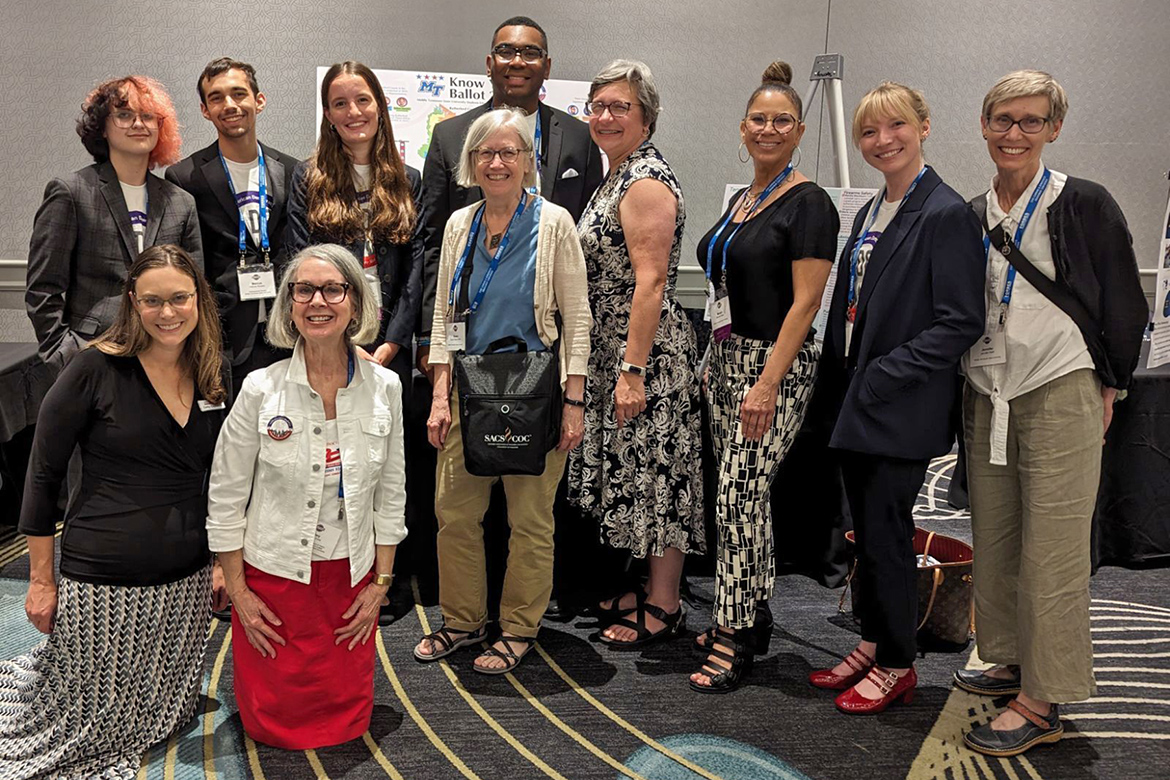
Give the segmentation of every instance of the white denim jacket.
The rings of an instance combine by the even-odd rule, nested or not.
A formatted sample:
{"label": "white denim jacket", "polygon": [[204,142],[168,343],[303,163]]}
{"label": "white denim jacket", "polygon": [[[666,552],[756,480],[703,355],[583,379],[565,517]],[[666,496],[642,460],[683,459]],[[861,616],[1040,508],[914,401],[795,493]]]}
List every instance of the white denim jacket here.
{"label": "white denim jacket", "polygon": [[[214,455],[209,488],[208,540],[212,552],[227,552],[243,549],[244,560],[262,571],[306,584],[310,582],[313,547],[324,484],[323,458],[325,413],[323,403],[308,383],[302,343],[298,343],[291,358],[249,373],[222,427]],[[336,397],[337,423],[342,458],[345,514],[347,519],[351,584],[355,586],[374,565],[375,545],[396,545],[406,536],[402,393],[400,381],[396,373],[355,356],[355,374],[349,386],[339,390]]]}

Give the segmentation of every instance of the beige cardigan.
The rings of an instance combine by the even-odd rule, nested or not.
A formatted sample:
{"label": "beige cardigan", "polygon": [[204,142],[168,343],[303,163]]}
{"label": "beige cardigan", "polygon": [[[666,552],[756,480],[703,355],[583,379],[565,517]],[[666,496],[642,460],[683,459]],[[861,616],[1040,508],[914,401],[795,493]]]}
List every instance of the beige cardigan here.
{"label": "beige cardigan", "polygon": [[[564,330],[561,341],[560,372],[562,388],[568,375],[588,375],[592,319],[588,299],[587,279],[583,253],[574,221],[566,209],[544,199],[538,227],[536,276],[533,299],[536,328],[541,341],[547,346],[554,344],[558,336],[554,313],[560,311]],[[452,213],[445,227],[438,274],[431,336],[429,364],[451,364],[453,355],[446,350],[447,299],[456,264],[466,244],[474,215],[482,201]]]}

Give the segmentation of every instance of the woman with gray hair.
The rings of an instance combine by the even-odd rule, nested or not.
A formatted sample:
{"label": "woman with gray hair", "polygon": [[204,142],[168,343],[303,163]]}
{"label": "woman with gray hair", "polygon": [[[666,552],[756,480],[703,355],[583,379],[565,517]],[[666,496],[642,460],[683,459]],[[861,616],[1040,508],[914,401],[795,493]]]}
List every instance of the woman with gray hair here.
{"label": "woman with gray hair", "polygon": [[269,317],[268,337],[274,347],[293,348],[293,357],[249,374],[223,426],[212,464],[207,525],[210,548],[220,556],[233,606],[233,656],[236,696],[244,729],[254,740],[285,749],[309,749],[347,742],[367,731],[373,704],[374,641],[379,605],[391,583],[395,547],[406,535],[401,383],[395,372],[356,356],[356,344],[368,343],[378,330],[377,309],[357,258],[344,247],[326,244],[306,247],[288,263]]}
{"label": "woman with gray hair", "polygon": [[599,523],[603,541],[638,558],[649,558],[649,580],[645,586],[600,604],[596,612],[604,628],[598,640],[614,649],[633,649],[676,636],[683,626],[679,587],[685,554],[705,550],[701,466],[700,396],[696,372],[699,360],[693,329],[675,293],[684,221],[683,195],[671,168],[651,142],[661,105],[650,68],[638,61],[614,60],[591,82],[588,106],[591,137],[608,158],[610,171],[577,224],[588,267],[590,303],[595,317],[583,446],[570,461],[569,498]]}
{"label": "woman with gray hair", "polygon": [[[438,521],[439,599],[445,625],[420,640],[413,653],[420,662],[432,662],[485,638],[488,615],[483,521],[494,481],[503,479],[511,531],[507,567],[499,609],[501,633],[497,641],[474,661],[474,670],[488,675],[509,673],[532,647],[551,594],[553,557],[553,504],[568,452],[580,443],[583,431],[584,383],[589,359],[591,318],[587,298],[584,262],[574,223],[567,210],[536,195],[533,151],[522,112],[504,108],[484,113],[468,129],[459,165],[459,185],[480,188],[485,200],[455,212],[446,224],[438,273],[438,290],[447,296],[445,305],[435,305],[429,360],[434,369],[432,409],[427,424],[430,443],[438,449],[435,508]],[[545,456],[543,474],[484,476],[470,473],[463,454],[469,420],[462,391],[451,379],[455,354],[480,355],[495,351],[541,352],[558,348],[563,407],[551,411],[560,417],[560,443]]]}
{"label": "woman with gray hair", "polygon": [[983,135],[996,170],[988,191],[970,202],[985,227],[987,324],[984,336],[963,358],[965,439],[973,534],[975,619],[980,658],[995,665],[989,670],[957,670],[954,684],[967,691],[990,696],[1017,696],[998,717],[964,735],[968,748],[991,756],[1011,756],[1062,737],[1057,703],[1083,701],[1095,693],[1089,610],[1090,534],[1099,481],[1103,438],[1110,424],[1113,403],[1129,383],[1137,363],[1148,312],[1125,219],[1116,202],[1101,185],[1050,170],[1041,160],[1044,147],[1059,137],[1069,104],[1062,86],[1048,73],[1026,69],[1003,76],[985,96],[981,119]]}

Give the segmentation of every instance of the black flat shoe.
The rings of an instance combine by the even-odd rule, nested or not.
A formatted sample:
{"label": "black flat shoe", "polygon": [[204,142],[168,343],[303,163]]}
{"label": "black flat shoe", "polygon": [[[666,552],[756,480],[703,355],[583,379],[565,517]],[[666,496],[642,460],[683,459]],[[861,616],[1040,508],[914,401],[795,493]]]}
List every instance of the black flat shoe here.
{"label": "black flat shoe", "polygon": [[[634,621],[627,617],[620,617],[610,623],[611,626],[620,626],[635,630],[636,636],[635,640],[625,641],[611,639],[602,633],[597,636],[599,642],[615,650],[632,650],[677,637],[685,625],[685,618],[681,603],[678,610],[673,613],[669,613],[655,605],[643,601],[633,610],[627,611],[625,615],[634,614]],[[652,633],[646,626],[646,614],[652,615],[664,624],[663,628]]]}
{"label": "black flat shoe", "polygon": [[955,670],[953,682],[955,686],[963,690],[980,695],[997,696],[1015,695],[1021,692],[1021,686],[1019,666],[1009,666],[1008,670],[1014,670],[1015,679],[1004,679],[988,676],[984,671],[974,670]]}
{"label": "black flat shoe", "polygon": [[709,651],[709,656],[713,656],[729,664],[728,669],[708,661],[700,671],[708,676],[710,682],[707,686],[688,679],[689,687],[696,692],[707,694],[725,694],[735,690],[740,686],[753,664],[754,657],[750,650],[739,639],[740,632],[730,632],[720,629],[716,629],[712,646]]}
{"label": "black flat shoe", "polygon": [[1038,744],[1059,742],[1065,729],[1059,718],[1058,705],[1053,704],[1049,716],[1042,716],[1021,704],[1016,700],[1009,702],[1008,707],[1023,716],[1027,723],[1016,729],[1000,731],[992,729],[990,723],[982,725],[964,734],[964,743],[969,749],[982,754],[997,757],[1009,757],[1021,754]]}

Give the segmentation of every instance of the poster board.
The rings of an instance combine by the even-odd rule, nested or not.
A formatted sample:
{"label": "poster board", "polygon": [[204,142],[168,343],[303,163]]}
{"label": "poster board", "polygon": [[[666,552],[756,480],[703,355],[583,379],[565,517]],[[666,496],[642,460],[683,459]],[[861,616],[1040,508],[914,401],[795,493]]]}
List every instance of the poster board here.
{"label": "poster board", "polygon": [[1154,295],[1152,319],[1153,329],[1147,363],[1147,369],[1170,363],[1170,196],[1168,196],[1157,260],[1157,275]]}

